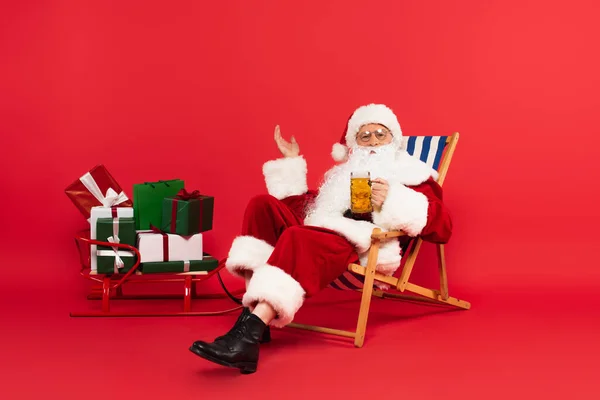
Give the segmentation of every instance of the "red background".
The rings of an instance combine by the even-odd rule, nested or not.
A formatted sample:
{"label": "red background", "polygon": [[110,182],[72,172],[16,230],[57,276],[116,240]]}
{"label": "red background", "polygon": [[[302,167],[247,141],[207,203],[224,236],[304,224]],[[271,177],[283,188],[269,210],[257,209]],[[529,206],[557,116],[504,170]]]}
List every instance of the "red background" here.
{"label": "red background", "polygon": [[[39,314],[64,317],[71,309],[85,306],[85,282],[80,278],[73,234],[86,223],[64,193],[65,187],[99,162],[104,164],[131,196],[133,183],[172,178],[185,179],[188,188],[216,196],[214,230],[206,234],[206,250],[222,258],[240,227],[244,206],[250,197],[266,191],[261,171],[262,163],[279,155],[272,138],[274,125],[280,124],[285,138],[295,135],[309,164],[309,181],[312,187],[332,162],[329,153],[349,114],[362,103],[383,102],[395,109],[405,135],[446,135],[459,130],[461,138],[445,184],[445,196],[455,222],[455,234],[447,247],[450,287],[456,295],[533,291],[550,300],[557,298],[556,291],[584,292],[600,283],[597,256],[599,222],[597,150],[600,143],[598,25],[599,7],[595,1],[550,2],[546,1],[327,1],[302,2],[248,1],[198,2],[127,2],[25,1],[2,5],[0,31],[0,158],[3,216],[3,269],[0,287],[4,296],[20,296],[9,308],[32,311],[42,298],[55,312]],[[425,246],[420,268],[433,260],[433,247]],[[434,277],[433,273],[417,271],[416,280]],[[219,291],[216,280],[203,287],[208,291]],[[234,289],[240,284],[229,276],[226,280]]]}

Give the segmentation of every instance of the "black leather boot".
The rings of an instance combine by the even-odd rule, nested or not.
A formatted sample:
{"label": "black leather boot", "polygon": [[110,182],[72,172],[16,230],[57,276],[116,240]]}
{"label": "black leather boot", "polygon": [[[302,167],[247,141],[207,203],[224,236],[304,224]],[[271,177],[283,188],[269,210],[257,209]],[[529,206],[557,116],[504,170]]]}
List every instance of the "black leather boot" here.
{"label": "black leather boot", "polygon": [[[242,322],[251,315],[249,308],[245,307],[244,307],[235,324],[234,325],[226,335],[230,333],[235,329],[238,324]],[[260,341],[261,344],[268,343],[271,341],[271,336],[270,327],[268,326],[267,325]],[[215,341],[222,339],[225,335],[215,338]]]}
{"label": "black leather boot", "polygon": [[267,326],[260,318],[253,314],[251,314],[245,318],[240,317],[232,329],[226,334],[217,338],[214,342],[210,343],[199,341],[194,342],[190,349],[195,354],[209,361],[225,366],[235,368],[239,368],[241,372],[247,374],[256,372],[259,355],[260,340]]}

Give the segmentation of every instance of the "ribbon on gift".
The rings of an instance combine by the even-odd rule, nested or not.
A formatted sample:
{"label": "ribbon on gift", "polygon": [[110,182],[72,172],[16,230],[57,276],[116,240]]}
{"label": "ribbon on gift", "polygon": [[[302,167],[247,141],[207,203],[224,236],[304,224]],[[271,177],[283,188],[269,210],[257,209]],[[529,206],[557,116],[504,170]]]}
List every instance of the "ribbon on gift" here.
{"label": "ribbon on gift", "polygon": [[[120,240],[118,236],[119,232],[119,218],[113,218],[113,235],[107,238],[108,242],[113,243],[120,243]],[[111,247],[115,254],[114,269],[114,273],[119,273],[119,269],[124,268],[124,263],[120,256],[118,252],[118,247],[113,246]]]}
{"label": "ribbon on gift", "polygon": [[179,199],[175,198],[172,203],[171,218],[170,232],[176,233],[177,225],[177,215]]}
{"label": "ribbon on gift", "polygon": [[189,192],[184,188],[179,191],[175,197],[178,199],[188,201],[186,200],[195,199],[201,197],[201,193],[197,190],[192,191],[194,192]]}
{"label": "ribbon on gift", "polygon": [[80,180],[89,192],[105,207],[112,207],[129,200],[123,191],[117,193],[114,189],[110,188],[107,190],[105,195],[103,195],[97,183],[91,174],[88,172],[81,177],[80,176]]}
{"label": "ribbon on gift", "polygon": [[[190,193],[183,187],[177,194],[174,198],[172,204],[171,215],[171,219],[170,232],[176,233],[177,226],[177,222],[178,204],[180,200],[187,201],[194,199],[200,199],[201,195],[199,191],[195,190]],[[200,204],[200,213],[199,217],[201,222],[203,219],[203,211],[202,204]]]}
{"label": "ribbon on gift", "polygon": [[150,228],[152,232],[159,234],[161,234],[163,238],[163,261],[165,262],[169,261],[169,242],[167,233],[151,224],[150,223]]}
{"label": "ribbon on gift", "polygon": [[[118,252],[118,247],[114,246],[110,248],[114,251],[115,262],[114,260],[114,273],[119,273],[119,269],[123,268],[124,267],[124,263],[120,256]],[[120,241],[118,237],[119,236],[114,237],[112,236],[107,239],[109,243],[119,243]]]}

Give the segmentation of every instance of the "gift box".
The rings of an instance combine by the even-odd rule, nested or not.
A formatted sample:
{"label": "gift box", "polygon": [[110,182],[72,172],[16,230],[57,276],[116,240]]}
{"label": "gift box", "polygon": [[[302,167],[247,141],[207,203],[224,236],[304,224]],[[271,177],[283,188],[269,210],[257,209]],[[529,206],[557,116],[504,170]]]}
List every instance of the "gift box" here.
{"label": "gift box", "polygon": [[[97,236],[97,223],[99,219],[113,219],[117,218],[122,219],[127,218],[132,219],[134,215],[134,211],[132,207],[92,207],[90,214],[90,239],[97,240],[106,241],[110,235],[105,238],[101,238]],[[91,254],[90,263],[91,271],[97,271],[97,263],[96,252],[98,249],[96,245],[91,245]],[[135,246],[136,240],[135,235],[131,243],[125,243]],[[114,229],[111,225],[111,230]],[[135,228],[134,230],[134,236],[135,234]]]}
{"label": "gift box", "polygon": [[176,196],[179,191],[184,188],[184,181],[179,179],[174,179],[165,181],[149,182],[133,185],[133,204],[135,221],[137,230],[146,230],[152,227],[160,227],[162,223],[162,203],[164,198]]}
{"label": "gift box", "polygon": [[137,232],[137,248],[140,253],[140,263],[155,262],[178,261],[193,260],[203,260],[203,238],[202,234],[196,234],[189,236],[184,236],[161,232]]}
{"label": "gift box", "polygon": [[210,271],[214,269],[218,266],[218,260],[207,254],[204,254],[202,260],[189,260],[179,261],[157,262],[148,262],[140,264],[140,269],[144,274],[173,272],[174,273],[179,273],[195,271]]}
{"label": "gift box", "polygon": [[118,250],[113,249],[109,250],[97,250],[95,254],[97,258],[97,267],[96,274],[122,274],[127,272],[135,265],[135,257],[133,252],[125,250]]}
{"label": "gift box", "polygon": [[171,233],[175,233],[181,235],[190,235],[211,230],[212,226],[214,206],[214,197],[200,194],[197,190],[189,193],[185,189],[181,189],[176,196],[164,198],[163,201],[161,230]]}
{"label": "gift box", "polygon": [[65,193],[88,221],[93,207],[101,206],[106,207],[118,206],[125,207],[132,207],[133,205],[118,183],[101,163],[75,181],[65,189]]}
{"label": "gift box", "polygon": [[[125,244],[133,246],[136,246],[136,237],[135,222],[134,218],[121,218],[118,217],[114,218],[98,218],[96,222],[96,240],[107,242]],[[98,250],[107,250],[113,248],[109,246],[98,246]]]}

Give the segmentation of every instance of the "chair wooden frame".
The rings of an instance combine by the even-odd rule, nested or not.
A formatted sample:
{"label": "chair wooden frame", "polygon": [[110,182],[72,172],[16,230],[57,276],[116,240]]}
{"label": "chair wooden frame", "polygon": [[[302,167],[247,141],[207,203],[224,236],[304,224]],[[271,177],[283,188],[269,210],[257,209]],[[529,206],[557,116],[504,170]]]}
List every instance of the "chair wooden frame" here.
{"label": "chair wooden frame", "polygon": [[[383,298],[393,298],[414,301],[419,301],[450,306],[465,310],[471,307],[469,302],[449,296],[444,244],[436,244],[440,282],[440,290],[430,289],[408,282],[423,240],[418,236],[414,245],[410,247],[399,277],[382,275],[376,272],[376,264],[380,243],[388,239],[405,235],[402,231],[381,232],[377,227],[371,235],[372,243],[370,248],[366,267],[356,264],[349,264],[348,270],[360,275],[364,276],[364,281],[356,331],[341,330],[324,327],[295,323],[289,323],[288,327],[353,338],[355,346],[361,348],[364,343],[369,310],[372,296]],[[459,138],[459,133],[455,132],[446,139],[446,147],[440,163],[438,182],[442,186],[444,181]],[[374,289],[373,285],[375,280],[386,283],[401,293],[392,293]],[[402,294],[406,291],[414,293],[418,296]]]}

